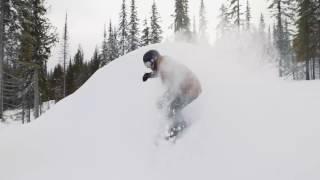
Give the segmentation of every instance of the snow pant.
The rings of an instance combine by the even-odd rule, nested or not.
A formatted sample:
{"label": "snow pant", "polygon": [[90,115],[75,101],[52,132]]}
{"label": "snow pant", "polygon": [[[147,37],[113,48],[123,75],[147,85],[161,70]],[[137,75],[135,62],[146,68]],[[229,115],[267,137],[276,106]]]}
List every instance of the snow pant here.
{"label": "snow pant", "polygon": [[168,116],[169,118],[174,120],[178,122],[184,121],[184,120],[182,116],[181,111],[189,104],[198,97],[194,97],[178,95],[173,99],[169,105],[169,109]]}

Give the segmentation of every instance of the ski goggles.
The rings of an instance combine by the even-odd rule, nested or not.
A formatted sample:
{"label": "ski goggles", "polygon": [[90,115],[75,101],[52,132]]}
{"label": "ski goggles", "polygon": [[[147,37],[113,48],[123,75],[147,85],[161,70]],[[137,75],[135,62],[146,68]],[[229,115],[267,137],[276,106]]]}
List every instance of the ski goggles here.
{"label": "ski goggles", "polygon": [[153,57],[150,61],[144,62],[144,63],[147,68],[152,68],[154,66],[155,60]]}

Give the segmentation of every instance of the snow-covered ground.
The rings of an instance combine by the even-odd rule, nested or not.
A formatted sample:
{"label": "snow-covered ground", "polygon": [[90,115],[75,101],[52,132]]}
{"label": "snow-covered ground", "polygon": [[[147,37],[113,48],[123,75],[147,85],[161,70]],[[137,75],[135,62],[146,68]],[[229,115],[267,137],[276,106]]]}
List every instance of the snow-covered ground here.
{"label": "snow-covered ground", "polygon": [[[5,122],[1,122],[0,125],[0,129],[9,126],[13,126],[22,124],[22,109],[11,109],[13,110],[8,110],[4,111],[4,114]],[[50,100],[52,101],[43,102],[41,108],[41,114],[45,113],[47,111],[52,107],[54,106],[55,102],[54,100]],[[33,109],[31,109],[30,112],[30,119],[32,122],[35,118],[33,115]]]}
{"label": "snow-covered ground", "polygon": [[[10,127],[0,130],[0,180],[7,180],[120,180],[129,179],[150,180],[213,180],[320,180],[320,118],[318,109],[320,105],[320,82],[295,82],[278,80],[276,76],[277,70],[271,65],[265,64],[268,59],[258,40],[244,38],[239,40],[235,37],[233,42],[220,41],[212,48],[183,44],[161,44],[142,48],[119,59],[98,71],[89,81],[74,94],[60,102],[40,118],[27,125]],[[142,84],[142,75],[146,70],[142,62],[143,53],[152,48],[158,48],[160,52],[173,58],[188,66],[199,78],[203,87],[203,93],[195,102],[185,109],[184,116],[193,124],[175,144],[156,143],[159,132],[165,121],[155,104],[163,90],[159,80],[152,80]]]}

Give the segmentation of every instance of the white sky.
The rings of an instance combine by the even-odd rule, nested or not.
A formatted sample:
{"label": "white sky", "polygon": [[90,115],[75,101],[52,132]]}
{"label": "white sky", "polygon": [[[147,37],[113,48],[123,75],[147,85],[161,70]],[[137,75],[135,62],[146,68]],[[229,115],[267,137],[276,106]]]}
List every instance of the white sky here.
{"label": "white sky", "polygon": [[[63,29],[66,11],[68,11],[68,21],[70,41],[70,55],[73,56],[80,43],[84,51],[86,60],[92,57],[95,46],[100,46],[103,39],[103,34],[104,24],[108,24],[110,18],[114,23],[118,23],[119,14],[122,0],[47,0],[47,4],[49,7],[49,12],[48,16],[53,24],[57,28],[60,39]],[[156,0],[157,5],[162,19],[162,27],[165,32],[165,37],[173,33],[169,28],[173,21],[172,15],[174,11],[174,0]],[[215,29],[217,22],[217,18],[221,4],[228,0],[204,0],[206,8],[209,26],[208,30],[212,37],[215,33]],[[267,0],[250,0],[250,4],[252,9],[253,23],[258,23],[261,11],[268,17],[270,13],[266,10],[267,4]],[[138,8],[138,15],[140,20],[150,16],[151,7],[153,0],[135,0]],[[200,0],[189,0],[190,16],[192,20],[194,15],[197,20],[199,12]],[[58,53],[60,51],[61,47],[57,45],[49,62],[49,68],[55,65],[60,59]],[[126,0],[128,5],[130,5],[131,0]],[[246,0],[242,0],[242,4],[245,5]]]}

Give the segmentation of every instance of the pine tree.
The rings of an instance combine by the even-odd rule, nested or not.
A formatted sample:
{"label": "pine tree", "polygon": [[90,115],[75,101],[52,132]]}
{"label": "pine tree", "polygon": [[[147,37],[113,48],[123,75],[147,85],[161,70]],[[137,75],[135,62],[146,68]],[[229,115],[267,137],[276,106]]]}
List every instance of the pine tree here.
{"label": "pine tree", "polygon": [[272,0],[269,9],[274,12],[273,13],[277,20],[275,30],[276,33],[274,37],[276,46],[278,50],[280,55],[279,62],[279,76],[282,77],[283,75],[283,66],[287,52],[285,51],[284,32],[284,27],[283,20],[286,18],[291,18],[293,17],[292,6],[292,1],[290,0]]}
{"label": "pine tree", "polygon": [[224,35],[226,33],[231,29],[231,25],[230,21],[227,7],[223,4],[222,4],[219,10],[220,10],[220,15],[218,16],[219,20],[219,22],[217,26],[217,36],[220,37]]}
{"label": "pine tree", "polygon": [[117,29],[115,28],[117,27],[114,27],[113,32],[114,32],[112,38],[113,36],[112,40],[113,39],[112,47],[112,51],[115,58],[113,60],[117,58],[121,55],[120,48],[120,42],[118,36],[118,35],[119,34],[115,33]]}
{"label": "pine tree", "polygon": [[188,1],[186,0],[175,0],[175,12],[174,19],[175,17],[174,24],[174,32],[177,33],[183,33],[181,34],[188,36],[186,37],[190,37],[190,20],[188,14]]}
{"label": "pine tree", "polygon": [[233,22],[236,26],[238,29],[239,30],[240,30],[241,22],[241,15],[242,15],[241,11],[241,7],[240,0],[230,0],[230,6],[229,4],[230,9],[229,16],[230,14],[230,19],[234,21]]}
{"label": "pine tree", "polygon": [[175,14],[174,27],[174,31],[176,32],[180,32],[184,27],[184,18],[183,1],[181,0],[175,0]]}
{"label": "pine tree", "polygon": [[108,41],[107,34],[106,25],[104,25],[104,32],[102,45],[101,52],[101,66],[103,66],[107,64],[108,64],[108,50],[109,52],[108,47]]}
{"label": "pine tree", "polygon": [[246,30],[249,30],[250,29],[251,19],[251,10],[249,2],[249,0],[247,0],[246,9]]}
{"label": "pine tree", "polygon": [[82,86],[82,85],[85,81],[85,77],[86,77],[84,69],[85,64],[84,61],[84,54],[82,49],[80,45],[76,53],[73,60],[74,64],[73,68],[74,76],[74,80],[73,84],[75,85],[76,89],[77,89]]}
{"label": "pine tree", "polygon": [[21,25],[21,19],[19,19],[19,14],[22,4],[23,3],[19,2],[21,0],[3,0],[2,3],[4,3],[4,20],[5,18],[4,25],[4,30],[5,28],[4,37],[4,59],[3,63],[6,64],[11,63],[9,64],[16,63],[16,62],[18,58],[19,44],[21,33],[21,28],[20,23]]}
{"label": "pine tree", "polygon": [[162,39],[162,30],[160,25],[159,24],[160,18],[159,13],[157,9],[156,3],[154,1],[153,3],[152,8],[151,23],[150,21],[151,25],[150,30],[151,30],[150,35],[151,44],[153,44],[160,43]]}
{"label": "pine tree", "polygon": [[265,30],[266,26],[263,14],[261,13],[260,17],[259,26],[259,32],[262,36],[263,35],[265,34]]}
{"label": "pine tree", "polygon": [[186,32],[190,34],[191,30],[190,32],[190,23],[191,25],[190,21],[191,23],[189,16],[189,4],[188,0],[181,0],[183,1],[184,21],[184,26],[186,30]]}
{"label": "pine tree", "polygon": [[139,35],[138,18],[137,11],[135,3],[135,0],[131,0],[131,10],[129,26],[129,47],[128,52],[136,50],[140,45]]}
{"label": "pine tree", "polygon": [[59,63],[54,69],[51,81],[51,83],[50,83],[52,87],[50,88],[53,92],[53,94],[54,100],[57,102],[64,98],[63,92],[64,93],[63,87],[64,75],[63,68]]}
{"label": "pine tree", "polygon": [[66,67],[67,69],[66,64],[67,66],[66,62],[68,57],[68,49],[69,45],[68,42],[69,38],[68,31],[67,14],[66,12],[65,23],[63,35],[62,41],[63,43],[63,70],[64,74],[63,83],[63,97],[67,96],[66,95],[66,74],[67,72]]}
{"label": "pine tree", "polygon": [[99,56],[98,48],[95,48],[94,54],[89,64],[90,74],[90,76],[96,72],[99,68],[100,66],[101,60]]}
{"label": "pine tree", "polygon": [[144,22],[143,27],[144,25],[142,32],[141,42],[141,46],[146,46],[150,44],[151,44],[150,34],[150,30],[147,19],[145,19]]}
{"label": "pine tree", "polygon": [[116,28],[114,28],[112,27],[112,23],[110,20],[109,27],[109,34],[107,43],[108,51],[107,55],[108,63],[112,61],[120,56],[119,48],[119,44],[118,42]]}
{"label": "pine tree", "polygon": [[298,14],[299,17],[297,21],[298,32],[295,38],[294,42],[294,46],[297,53],[298,59],[299,61],[306,62],[306,80],[310,80],[311,79],[310,74],[310,62],[315,56],[316,51],[316,47],[314,39],[316,39],[313,27],[316,22],[317,22],[315,18],[314,5],[311,0],[301,0],[303,1],[299,1],[299,5]]}
{"label": "pine tree", "polygon": [[120,55],[123,55],[128,52],[128,28],[127,15],[126,2],[127,1],[123,0],[122,3],[120,15],[119,33],[119,41]]}
{"label": "pine tree", "polygon": [[76,88],[74,83],[75,81],[75,77],[74,66],[70,58],[69,63],[67,70],[66,83],[67,84],[69,85],[66,88],[66,94],[69,95],[73,93],[74,91],[75,93]]}
{"label": "pine tree", "polygon": [[201,41],[207,41],[207,22],[205,9],[204,0],[201,0],[200,9],[200,13],[199,11],[200,16],[199,29],[199,37]]}
{"label": "pine tree", "polygon": [[41,97],[40,99],[47,100],[47,93],[48,89],[46,85],[47,84],[46,79],[47,69],[46,64],[47,66],[47,61],[51,53],[51,49],[55,43],[57,39],[56,40],[56,35],[52,30],[52,26],[49,20],[46,16],[47,10],[44,5],[45,1],[43,0],[35,0],[31,2],[32,12],[32,18],[30,19],[32,23],[31,34],[34,40],[33,58],[32,56],[33,63],[40,68],[39,71],[39,85]]}

